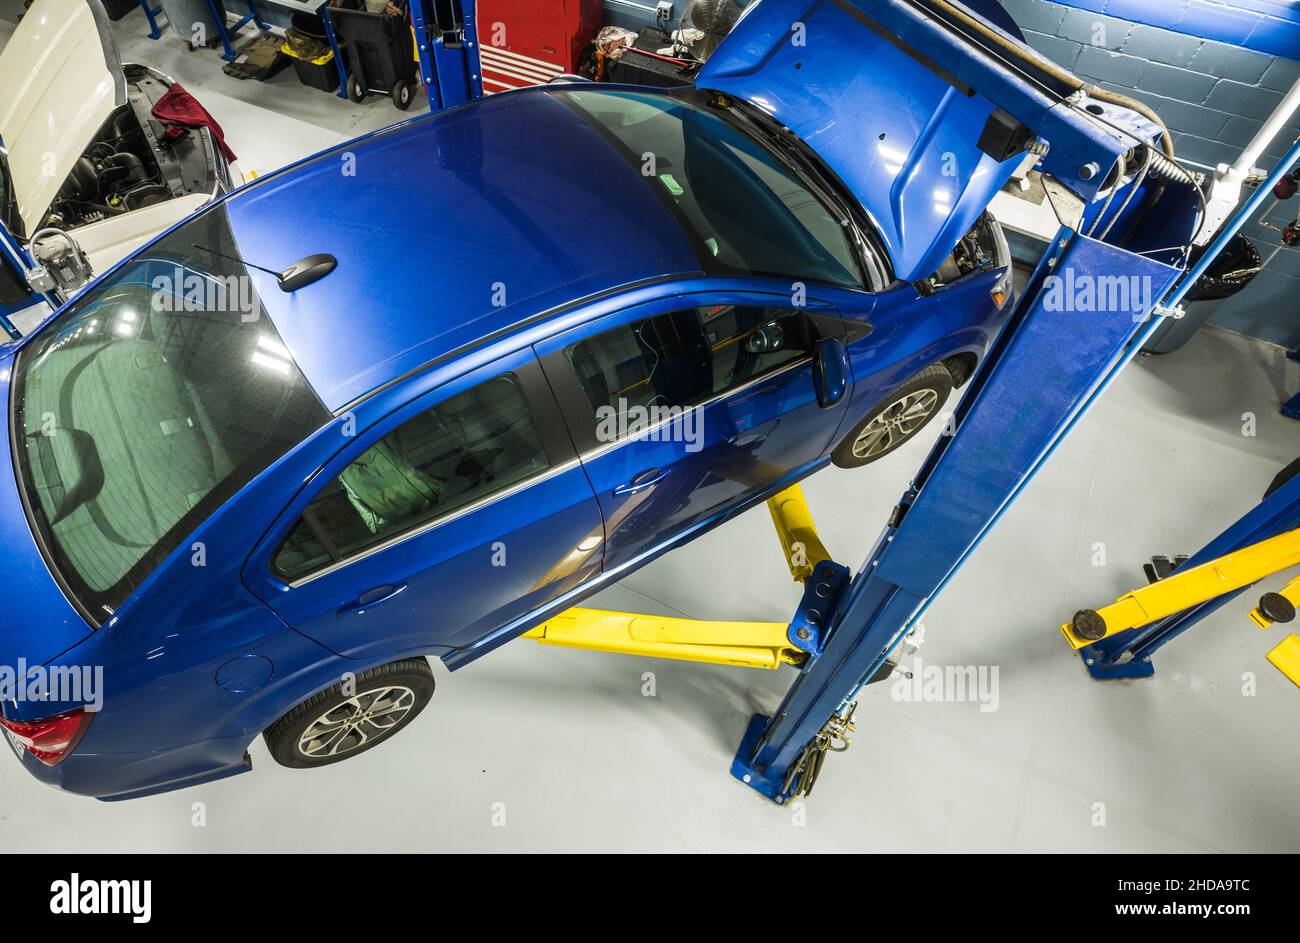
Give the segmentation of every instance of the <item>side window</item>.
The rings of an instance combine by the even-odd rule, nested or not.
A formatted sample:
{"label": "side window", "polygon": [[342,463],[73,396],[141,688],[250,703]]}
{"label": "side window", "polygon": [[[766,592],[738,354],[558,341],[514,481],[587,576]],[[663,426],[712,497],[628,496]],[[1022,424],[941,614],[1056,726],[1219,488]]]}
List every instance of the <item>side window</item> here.
{"label": "side window", "polygon": [[810,355],[815,333],[805,313],[759,306],[719,305],[658,315],[611,329],[565,348],[564,354],[596,419],[639,411],[643,416],[657,408],[690,407]]}
{"label": "side window", "polygon": [[549,463],[515,375],[503,374],[448,399],[397,428],[369,448],[323,489],[303,514],[275,555],[272,568],[283,578],[291,581],[464,507],[547,469]]}
{"label": "side window", "polygon": [[721,393],[811,355],[813,344],[809,319],[802,313],[771,308],[726,305],[699,310],[705,337],[711,353],[714,394]]}

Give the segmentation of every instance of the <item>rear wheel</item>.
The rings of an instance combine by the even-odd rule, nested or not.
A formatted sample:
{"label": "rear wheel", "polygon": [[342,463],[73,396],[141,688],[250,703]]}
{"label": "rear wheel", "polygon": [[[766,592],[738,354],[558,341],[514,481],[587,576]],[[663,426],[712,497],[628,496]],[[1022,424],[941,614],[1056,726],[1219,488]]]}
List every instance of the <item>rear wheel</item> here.
{"label": "rear wheel", "polygon": [[266,730],[263,735],[272,756],[281,765],[292,768],[308,768],[332,764],[359,754],[390,738],[412,721],[426,707],[434,692],[433,674],[427,660],[419,658],[394,662],[362,673],[349,683],[347,689],[340,683],[300,704]]}
{"label": "rear wheel", "polygon": [[934,418],[947,400],[953,388],[952,377],[942,365],[936,364],[926,368],[891,391],[887,397],[848,433],[832,453],[832,461],[841,468],[855,468],[879,460],[911,439]]}

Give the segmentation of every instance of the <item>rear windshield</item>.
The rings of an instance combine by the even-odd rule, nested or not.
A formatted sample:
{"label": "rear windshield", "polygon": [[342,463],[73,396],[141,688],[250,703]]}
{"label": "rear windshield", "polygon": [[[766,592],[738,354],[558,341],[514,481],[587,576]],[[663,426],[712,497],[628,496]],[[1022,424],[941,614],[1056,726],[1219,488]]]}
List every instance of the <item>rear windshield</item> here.
{"label": "rear windshield", "polygon": [[95,625],[111,614],[162,559],[231,495],[328,419],[328,414],[306,382],[263,309],[220,207],[176,230],[70,308],[21,351],[14,371],[13,410],[15,463],[31,521],[53,570]]}

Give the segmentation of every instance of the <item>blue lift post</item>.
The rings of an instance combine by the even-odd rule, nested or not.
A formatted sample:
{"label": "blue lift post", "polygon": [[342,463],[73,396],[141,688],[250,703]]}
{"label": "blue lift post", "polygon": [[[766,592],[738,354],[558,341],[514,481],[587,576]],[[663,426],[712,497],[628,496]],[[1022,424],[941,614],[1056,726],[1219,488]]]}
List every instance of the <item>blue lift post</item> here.
{"label": "blue lift post", "polygon": [[[778,803],[807,790],[827,743],[843,734],[861,687],[876,676],[892,652],[1046,460],[1158,324],[1157,305],[1181,273],[1181,266],[1154,260],[1155,247],[1114,244],[1062,227],[1035,271],[1002,332],[954,413],[952,433],[941,438],[903,497],[861,570],[841,593],[832,592],[819,608],[826,631],[820,654],[807,660],[773,717],[754,716],[731,768],[734,776]],[[906,0],[871,2],[869,15],[880,28],[914,49],[924,49],[931,60],[1021,122],[1051,146],[1039,169],[1087,201],[1098,189],[1086,183],[1117,162],[1116,135],[1102,125],[1088,123],[1070,106],[1043,93],[1041,84],[994,61],[976,38],[926,16]],[[1126,304],[1082,312],[1060,304],[1060,286],[1118,277],[1147,289]],[[1166,193],[1160,207],[1171,223],[1161,246],[1189,244],[1194,235],[1194,193],[1183,183],[1176,198]]]}
{"label": "blue lift post", "polygon": [[[223,46],[222,58],[226,61],[232,61],[237,57],[231,37],[251,21],[261,30],[270,30],[269,25],[264,22],[256,11],[251,0],[247,4],[249,11],[232,26],[227,25],[225,15],[217,5],[217,0],[204,0]],[[160,6],[151,5],[150,0],[140,0],[140,4],[145,14],[150,27],[149,38],[155,40],[160,39],[162,34],[157,19],[158,15],[164,12]]]}
{"label": "blue lift post", "polygon": [[455,0],[411,0],[410,9],[422,79],[427,93],[431,113],[458,105],[483,95],[474,4]]}

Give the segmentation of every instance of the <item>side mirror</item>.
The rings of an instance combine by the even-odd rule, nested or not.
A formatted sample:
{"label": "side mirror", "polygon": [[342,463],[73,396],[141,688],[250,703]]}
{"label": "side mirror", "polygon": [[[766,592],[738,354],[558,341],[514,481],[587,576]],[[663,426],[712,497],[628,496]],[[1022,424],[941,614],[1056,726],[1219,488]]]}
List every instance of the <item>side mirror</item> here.
{"label": "side mirror", "polygon": [[815,349],[813,368],[813,380],[818,402],[822,409],[830,408],[841,402],[848,390],[850,371],[847,350],[842,340],[835,338],[826,338],[818,342]]}

